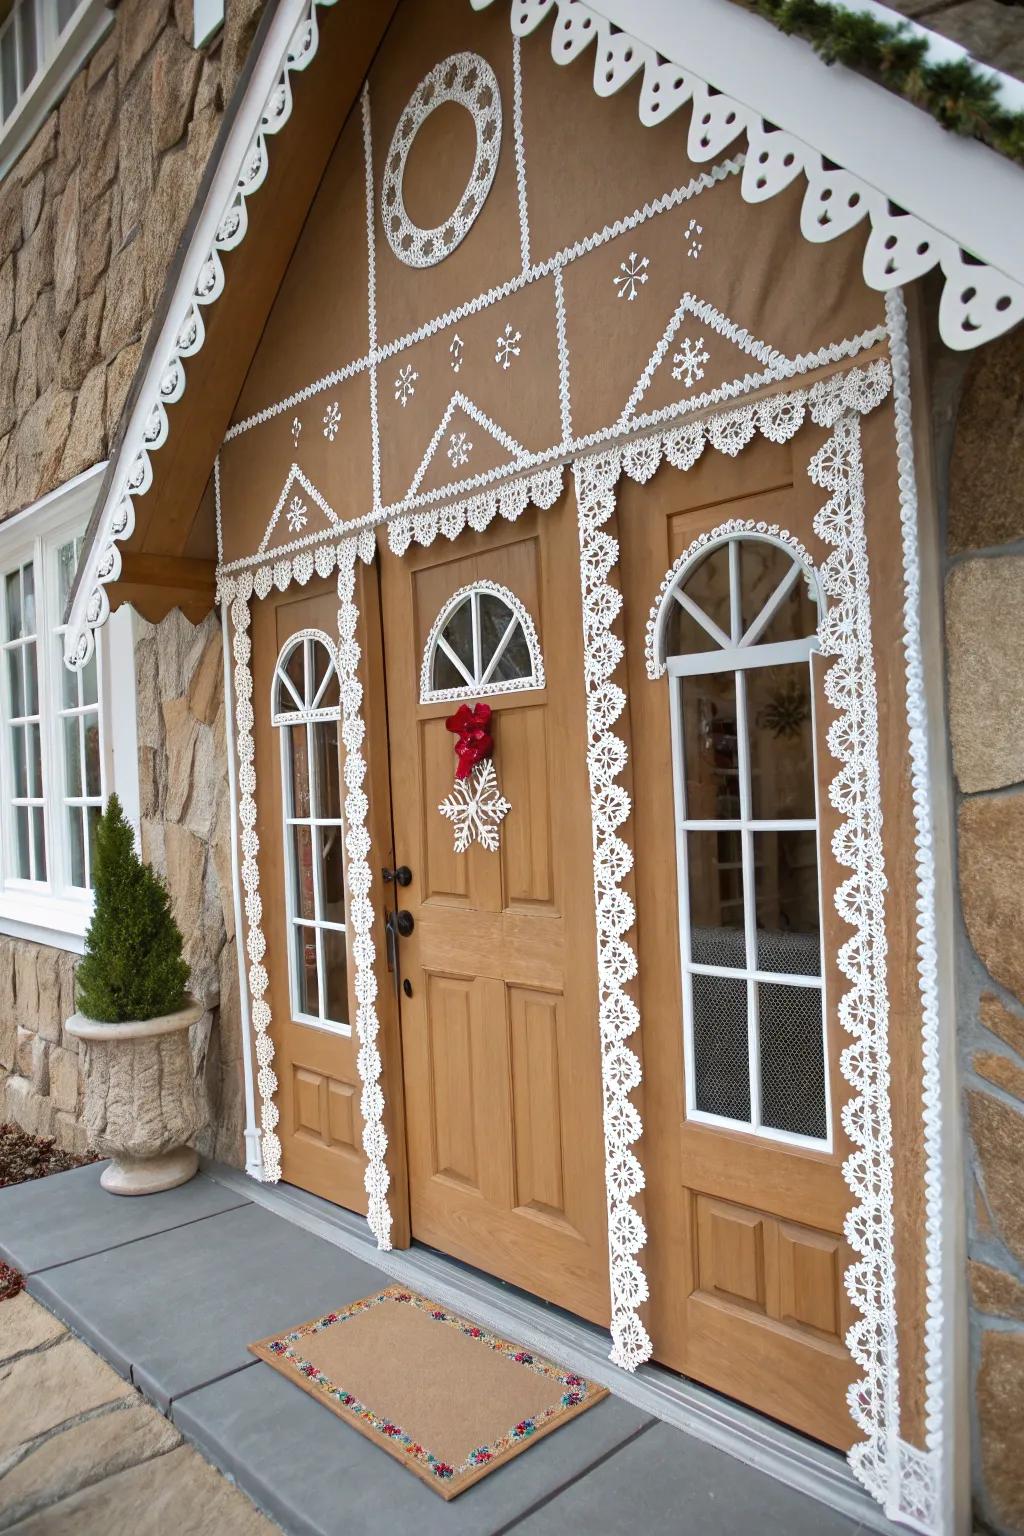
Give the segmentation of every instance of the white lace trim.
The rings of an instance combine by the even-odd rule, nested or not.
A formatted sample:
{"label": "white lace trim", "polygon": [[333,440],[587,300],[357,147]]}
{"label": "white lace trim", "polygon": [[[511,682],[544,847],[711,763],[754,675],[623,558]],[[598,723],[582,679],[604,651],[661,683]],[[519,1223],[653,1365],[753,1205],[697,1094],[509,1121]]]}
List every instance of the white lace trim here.
{"label": "white lace trim", "polygon": [[[417,87],[398,120],[385,162],[381,195],[381,219],[390,247],[400,262],[415,268],[429,267],[442,261],[463,241],[478,216],[491,189],[499,157],[502,119],[501,102],[497,80],[491,65],[477,53],[459,52],[434,65]],[[475,156],[469,179],[451,215],[437,228],[423,229],[413,223],[404,205],[403,182],[406,161],[420,127],[437,108],[446,103],[458,103],[470,113],[475,129]]]}
{"label": "white lace trim", "polygon": [[[912,214],[898,211],[884,192],[826,160],[810,144],[766,124],[752,108],[710,86],[687,68],[685,61],[665,59],[651,47],[619,29],[582,0],[512,0],[510,22],[514,37],[528,36],[547,18],[552,19],[551,54],[557,65],[569,65],[595,44],[593,86],[599,96],[614,94],[642,73],[638,103],[640,121],[654,127],[691,102],[686,155],[696,164],[718,157],[743,134],[748,142],[741,191],[746,202],[761,203],[785,190],[802,173],[807,180],[799,225],[804,238],[818,244],[841,236],[867,216],[871,227],[862,261],[865,282],[879,292],[899,288],[939,265],[945,278],[939,312],[940,335],[952,349],[970,349],[1008,330],[1024,316],[1024,288],[993,267],[969,259],[955,241]],[[475,10],[487,9],[495,0],[470,0]]]}
{"label": "white lace trim", "polygon": [[942,1109],[934,829],[931,805],[928,732],[920,615],[921,583],[918,543],[918,510],[911,413],[910,364],[904,295],[897,290],[885,295],[894,383],[894,407],[900,499],[904,585],[904,634],[907,711],[915,833],[917,968],[921,1010],[923,1136],[925,1164],[925,1452],[901,1442],[901,1463],[897,1507],[888,1506],[888,1514],[928,1533],[943,1530],[949,1514],[942,1483],[946,1406],[946,1382],[943,1253],[944,1200],[942,1142]]}
{"label": "white lace trim", "polygon": [[381,1082],[382,1064],[378,1047],[379,1021],[376,1008],[377,988],[370,863],[371,841],[367,825],[368,799],[364,786],[367,768],[363,750],[366,735],[363,708],[364,689],[358,675],[361,650],[357,637],[359,614],[355,599],[355,565],[357,558],[374,558],[363,540],[352,538],[339,548],[338,592],[339,674],[341,682],[342,736],[344,747],[346,881],[349,901],[347,917],[353,931],[354,987],[357,1005],[355,1023],[358,1041],[357,1068],[362,1086],[360,1107],[363,1123],[363,1147],[367,1159],[363,1182],[368,1196],[367,1221],[380,1249],[390,1249],[392,1219],[387,1196],[390,1180],[386,1162],[388,1140],[383,1122],[384,1098]]}
{"label": "white lace trim", "polygon": [[257,821],[253,694],[250,635],[252,579],[248,574],[233,584],[229,600],[233,632],[234,686],[236,713],[241,864],[240,875],[245,894],[246,947],[249,960],[248,979],[258,1072],[257,1083],[261,1104],[262,1181],[277,1182],[281,1176],[281,1143],[276,1131],[280,1114],[274,1100],[279,1082],[273,1069],[274,1047],[269,1031],[272,1013],[266,996],[270,980],[265,966],[266,942],[262,927],[262,904],[258,861],[259,839],[256,829]]}
{"label": "white lace trim", "polygon": [[893,1179],[885,903],[887,886],[882,835],[877,692],[872,640],[863,471],[858,417],[849,411],[836,419],[831,436],[811,460],[808,473],[830,496],[814,519],[815,533],[834,550],[821,566],[821,581],[830,605],[818,629],[822,654],[835,658],[824,679],[825,696],[838,714],[827,731],[828,750],[843,765],[829,787],[830,803],[843,818],[831,843],[837,864],[852,871],[833,894],[838,914],[855,932],[838,952],[837,964],[851,986],[838,1002],[839,1021],[854,1041],[841,1052],[841,1071],[855,1091],[842,1110],[842,1123],[855,1149],[842,1168],[855,1201],[843,1224],[847,1241],[859,1257],[845,1273],[846,1290],[861,1318],[847,1331],[846,1344],[864,1375],[847,1391],[851,1416],[866,1438],[850,1450],[850,1465],[873,1494],[884,1502],[888,1485],[890,1444],[899,1427],[893,1202]]}
{"label": "white lace trim", "polygon": [[630,795],[617,780],[628,760],[627,742],[612,729],[625,709],[626,693],[611,679],[624,654],[624,645],[612,628],[622,604],[621,593],[607,581],[618,560],[619,542],[603,528],[615,509],[615,487],[623,467],[622,451],[577,460],[573,467],[578,505],[581,586],[583,603],[584,672],[587,706],[587,760],[591,792],[600,1034],[604,1107],[605,1170],[611,1302],[612,1361],[630,1372],[651,1357],[652,1344],[638,1310],[649,1297],[647,1277],[637,1258],[647,1241],[645,1224],[632,1202],[645,1185],[643,1168],[633,1148],[642,1135],[641,1118],[629,1095],[642,1079],[640,1060],[627,1043],[640,1026],[639,1008],[626,989],[637,973],[637,956],[625,936],[635,924],[635,904],[621,883],[633,865],[632,850],[618,832],[631,813]]}

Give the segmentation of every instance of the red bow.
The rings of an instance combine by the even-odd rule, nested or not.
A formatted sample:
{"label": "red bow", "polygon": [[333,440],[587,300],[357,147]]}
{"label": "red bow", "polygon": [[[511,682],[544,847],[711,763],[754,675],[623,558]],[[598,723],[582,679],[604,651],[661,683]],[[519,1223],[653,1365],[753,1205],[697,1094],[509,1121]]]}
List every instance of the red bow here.
{"label": "red bow", "polygon": [[492,711],[486,703],[477,703],[472,709],[466,704],[462,704],[457,712],[446,720],[446,729],[457,736],[454,748],[458,759],[456,778],[463,779],[469,776],[476,765],[490,757],[493,751],[493,741],[489,728]]}

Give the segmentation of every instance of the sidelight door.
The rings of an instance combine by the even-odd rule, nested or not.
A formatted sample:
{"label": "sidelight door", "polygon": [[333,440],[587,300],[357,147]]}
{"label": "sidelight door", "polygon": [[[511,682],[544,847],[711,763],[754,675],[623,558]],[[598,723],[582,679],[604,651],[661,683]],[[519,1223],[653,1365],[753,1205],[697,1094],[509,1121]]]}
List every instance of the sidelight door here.
{"label": "sidelight door", "polygon": [[[827,797],[829,711],[816,635],[822,600],[813,559],[815,498],[804,469],[810,449],[754,442],[737,461],[711,454],[687,475],[665,470],[641,491],[630,486],[620,501],[635,783],[636,867],[644,1077],[644,1148],[651,1284],[650,1327],[657,1359],[835,1445],[849,1445],[853,1430],[844,1397],[854,1370],[843,1338],[851,1319],[842,1276],[851,1256],[842,1232],[848,1197],[840,1166],[848,1149],[841,1123],[840,1028],[829,1000],[839,989],[828,958],[850,934],[839,927],[830,896],[838,880],[829,845],[835,817]],[[651,642],[659,676],[652,681],[644,668],[645,622],[668,569],[676,573],[660,602]]]}

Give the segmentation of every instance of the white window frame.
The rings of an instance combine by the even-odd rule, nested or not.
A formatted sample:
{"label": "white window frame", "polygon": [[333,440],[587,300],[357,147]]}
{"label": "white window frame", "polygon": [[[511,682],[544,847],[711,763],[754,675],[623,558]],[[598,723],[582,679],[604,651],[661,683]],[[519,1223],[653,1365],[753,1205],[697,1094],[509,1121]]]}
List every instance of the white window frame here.
{"label": "white window frame", "polygon": [[[346,918],[348,909],[348,872],[343,818],[328,818],[315,814],[320,807],[317,760],[313,744],[315,723],[336,720],[341,731],[341,705],[320,708],[319,702],[332,676],[327,671],[314,698],[298,701],[286,670],[289,659],[300,643],[304,648],[304,680],[312,676],[312,645],[319,643],[327,650],[340,688],[340,673],[336,646],[324,631],[304,628],[289,637],[280,650],[272,678],[270,706],[272,725],[279,730],[280,744],[284,873],[290,1005],[292,1021],[333,1035],[352,1036],[352,1022],[331,1019],[327,1012],[327,977],[321,933],[326,930],[341,933],[345,942],[347,975],[348,923],[337,923],[324,916],[323,870],[318,851],[318,834],[322,827],[337,827],[341,846]],[[309,828],[313,868],[314,918],[301,918],[296,910],[295,897],[297,881],[294,828],[301,826]],[[297,965],[297,941],[305,931],[312,933],[316,946],[319,1015],[312,1015],[300,1006],[300,981]],[[309,816],[302,817],[295,814],[292,764],[289,749],[290,731],[301,728],[307,735],[307,770],[309,778]],[[279,708],[279,692],[282,682],[295,707]]]}
{"label": "white window frame", "polygon": [[[545,685],[544,663],[536,628],[522,601],[509,588],[489,580],[479,580],[457,590],[444,604],[433,622],[424,648],[420,678],[420,703],[427,703],[474,699],[506,693],[542,689]],[[485,661],[481,652],[480,596],[484,594],[494,596],[510,608],[512,616],[494,651]],[[471,603],[471,626],[473,650],[473,665],[471,673],[445,639],[444,632],[450,620],[467,603]],[[494,671],[518,628],[523,633],[531,663],[529,674],[521,677],[492,681]],[[440,649],[465,681],[463,685],[444,689],[433,688],[433,674],[436,655]]]}
{"label": "white window frame", "polygon": [[[73,79],[114,22],[115,16],[104,0],[80,0],[74,13],[62,30],[58,30],[56,0],[30,0],[36,16],[37,61],[35,74],[25,88],[19,91],[14,108],[0,126],[0,180],[29,146],[50,111],[62,97]],[[11,13],[0,25],[0,36],[16,24],[17,0]]]}
{"label": "white window frame", "polygon": [[[658,617],[659,658],[668,673],[677,873],[678,923],[682,989],[686,1116],[689,1121],[813,1151],[832,1152],[833,1119],[828,1042],[820,816],[812,658],[819,650],[818,636],[760,645],[758,639],[797,581],[805,578],[821,617],[824,608],[816,579],[790,546],[767,535],[741,532],[712,541],[680,568],[666,593]],[[747,730],[745,672],[795,662],[806,662],[811,712],[815,817],[762,819],[752,817],[750,747]],[[826,1135],[820,1139],[762,1124],[758,984],[814,988],[820,992]],[[765,971],[756,966],[757,947],[754,836],[758,832],[813,831],[816,839],[820,960],[818,975]],[[719,673],[735,675],[740,816],[728,819],[689,819],[686,806],[686,765],[681,693],[683,678]],[[746,984],[750,1121],[739,1120],[697,1108],[693,1006],[693,976],[698,974],[740,980]],[[688,832],[736,832],[741,839],[744,920],[745,966],[731,967],[692,961],[689,885]],[[738,600],[740,548],[748,541],[769,542],[782,550],[794,563],[748,630],[744,633]],[[730,632],[727,636],[681,589],[704,559],[723,544],[728,548],[730,583]],[[674,600],[713,638],[716,649],[673,656],[665,653],[666,617]]]}
{"label": "white window frame", "polygon": [[[93,908],[92,892],[70,884],[70,850],[66,833],[61,688],[62,653],[58,638],[65,617],[58,609],[58,550],[85,532],[106,465],[100,463],[0,526],[0,635],[6,637],[6,573],[32,560],[34,568],[36,599],[36,634],[47,872],[45,881],[25,881],[12,874],[13,822],[13,776],[8,729],[9,694],[6,661],[0,671],[0,932],[81,953]],[[97,642],[101,793],[103,801],[116,787],[129,819],[138,827],[139,792],[135,707],[134,620],[126,607],[114,614]]]}

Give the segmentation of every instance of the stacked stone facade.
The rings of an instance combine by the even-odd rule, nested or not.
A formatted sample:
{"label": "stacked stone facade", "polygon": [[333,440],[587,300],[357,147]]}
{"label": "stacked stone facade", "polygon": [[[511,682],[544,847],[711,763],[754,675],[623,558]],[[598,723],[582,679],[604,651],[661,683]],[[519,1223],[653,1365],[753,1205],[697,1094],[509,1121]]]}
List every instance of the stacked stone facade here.
{"label": "stacked stone facade", "polygon": [[[112,27],[0,186],[0,521],[107,457],[173,257],[261,13],[262,0],[227,0],[225,28],[205,50],[192,48],[192,0],[120,0]],[[220,634],[215,616],[194,628],[176,610],[155,628],[137,621],[137,659],[142,851],[167,878],[193,972],[193,986],[209,1010],[193,1034],[194,1062],[207,1090],[209,1121],[200,1149],[232,1162],[243,1161],[241,1043],[231,890]],[[82,1151],[80,1059],[77,1044],[63,1028],[74,1007],[74,954],[0,935],[0,1116]]]}
{"label": "stacked stone facade", "polygon": [[967,1156],[968,1273],[977,1513],[985,1525],[1008,1535],[1024,1531],[1024,695],[1024,332],[1020,329],[984,349],[968,363],[947,361],[940,389],[936,441],[946,449],[940,471],[948,480],[946,615],[949,723],[956,792],[959,905],[958,1016]]}
{"label": "stacked stone facade", "polygon": [[186,223],[228,100],[251,42],[262,0],[229,0],[224,30],[210,50],[192,49],[192,0],[121,0],[112,28],[0,186],[0,519],[106,457],[181,233]]}

